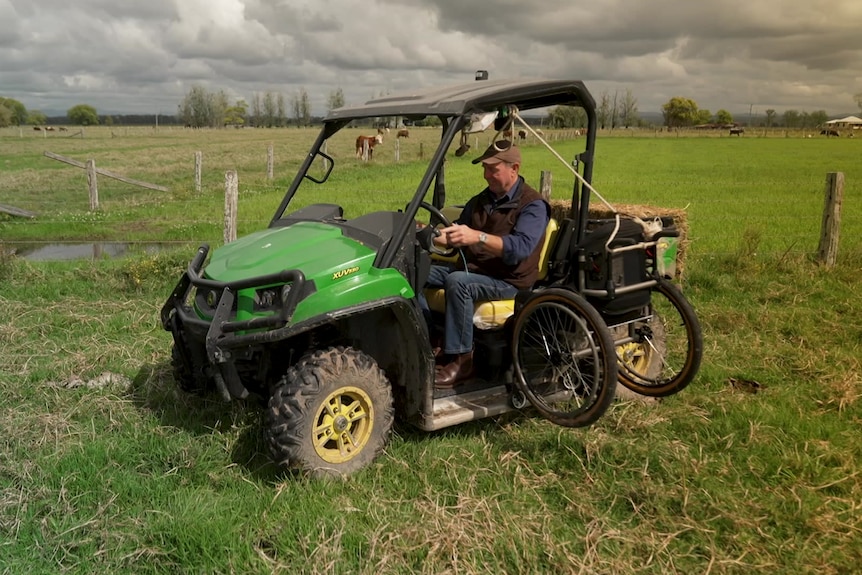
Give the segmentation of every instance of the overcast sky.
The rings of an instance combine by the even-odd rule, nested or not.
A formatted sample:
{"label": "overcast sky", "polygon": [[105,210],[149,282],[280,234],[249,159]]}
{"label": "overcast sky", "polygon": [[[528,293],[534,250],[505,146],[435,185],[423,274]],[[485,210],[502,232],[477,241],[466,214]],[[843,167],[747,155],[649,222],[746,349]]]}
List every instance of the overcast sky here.
{"label": "overcast sky", "polygon": [[713,113],[723,108],[736,115],[776,110],[825,111],[831,116],[860,112],[852,96],[862,91],[862,0],[193,0],[0,0],[0,96],[16,98],[29,109],[59,115],[75,104],[90,104],[101,114],[175,113],[184,96],[195,84],[249,102],[255,92],[281,92],[288,102],[303,87],[310,96],[313,114],[324,114],[329,94],[341,87],[348,103],[358,103],[381,93],[393,93],[407,88],[473,80],[476,69],[487,69],[491,77],[542,77],[582,79],[597,99],[604,92],[632,90],[641,112],[656,112],[673,96],[689,97]]}

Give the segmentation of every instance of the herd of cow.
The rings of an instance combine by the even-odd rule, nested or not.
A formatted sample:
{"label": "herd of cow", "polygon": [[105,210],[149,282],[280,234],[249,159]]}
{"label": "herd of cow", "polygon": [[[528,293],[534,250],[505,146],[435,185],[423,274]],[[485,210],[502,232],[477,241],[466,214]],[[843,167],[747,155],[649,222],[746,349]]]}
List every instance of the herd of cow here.
{"label": "herd of cow", "polygon": [[[34,131],[41,131],[43,130],[47,132],[55,131],[55,130],[53,126],[45,126],[44,128],[39,126],[33,126]],[[66,127],[59,127],[59,131],[64,132],[68,130]]]}
{"label": "herd of cow", "polygon": [[[358,135],[355,142],[355,152],[357,158],[371,160],[373,156],[373,151],[374,147],[383,143],[384,133],[390,132],[389,128],[378,128],[375,135]],[[397,130],[396,138],[409,138],[409,130],[405,128]],[[523,140],[527,140],[527,131],[522,129],[517,132],[518,139]],[[512,130],[507,130],[502,133],[504,138],[511,140],[513,135]]]}

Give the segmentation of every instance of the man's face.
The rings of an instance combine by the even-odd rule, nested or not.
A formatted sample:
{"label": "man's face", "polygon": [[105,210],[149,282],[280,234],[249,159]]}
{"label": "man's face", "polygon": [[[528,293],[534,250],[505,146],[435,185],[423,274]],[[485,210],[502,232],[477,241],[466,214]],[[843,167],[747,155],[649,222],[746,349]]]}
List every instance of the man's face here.
{"label": "man's face", "polygon": [[484,172],[484,178],[488,184],[489,189],[495,194],[500,196],[506,193],[514,184],[518,177],[519,164],[511,164],[504,162],[499,162],[494,164],[483,164]]}

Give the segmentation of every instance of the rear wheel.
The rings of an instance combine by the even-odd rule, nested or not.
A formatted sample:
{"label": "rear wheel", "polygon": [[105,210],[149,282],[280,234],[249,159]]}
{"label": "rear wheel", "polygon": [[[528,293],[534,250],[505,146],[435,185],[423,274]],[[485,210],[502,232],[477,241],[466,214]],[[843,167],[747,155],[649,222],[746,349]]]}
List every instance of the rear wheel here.
{"label": "rear wheel", "polygon": [[547,289],[531,297],[517,314],[513,328],[513,359],[516,384],[527,399],[544,417],[557,424],[569,427],[578,427],[590,425],[603,415],[613,400],[617,378],[616,356],[612,337],[603,319],[594,307],[578,294],[564,289]]}
{"label": "rear wheel", "polygon": [[688,385],[698,372],[702,358],[703,348],[701,328],[693,308],[677,287],[667,280],[659,279],[657,285],[651,290],[650,305],[644,310],[642,319],[630,323],[622,329],[628,341],[617,346],[620,383],[638,394],[654,397],[663,397],[677,393]]}
{"label": "rear wheel", "polygon": [[308,355],[289,369],[270,399],[265,434],[272,454],[277,463],[316,475],[348,475],[370,464],[383,449],[388,441],[394,420],[393,401],[390,384],[371,356],[351,348],[331,348]]}

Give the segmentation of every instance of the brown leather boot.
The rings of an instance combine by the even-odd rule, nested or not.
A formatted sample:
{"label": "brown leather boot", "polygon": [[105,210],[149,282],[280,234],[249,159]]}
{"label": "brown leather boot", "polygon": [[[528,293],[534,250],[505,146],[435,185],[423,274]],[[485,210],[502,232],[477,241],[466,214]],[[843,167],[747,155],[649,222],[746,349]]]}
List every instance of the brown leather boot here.
{"label": "brown leather boot", "polygon": [[467,353],[456,355],[450,363],[436,367],[435,388],[442,389],[451,389],[474,376],[473,354],[472,351]]}

